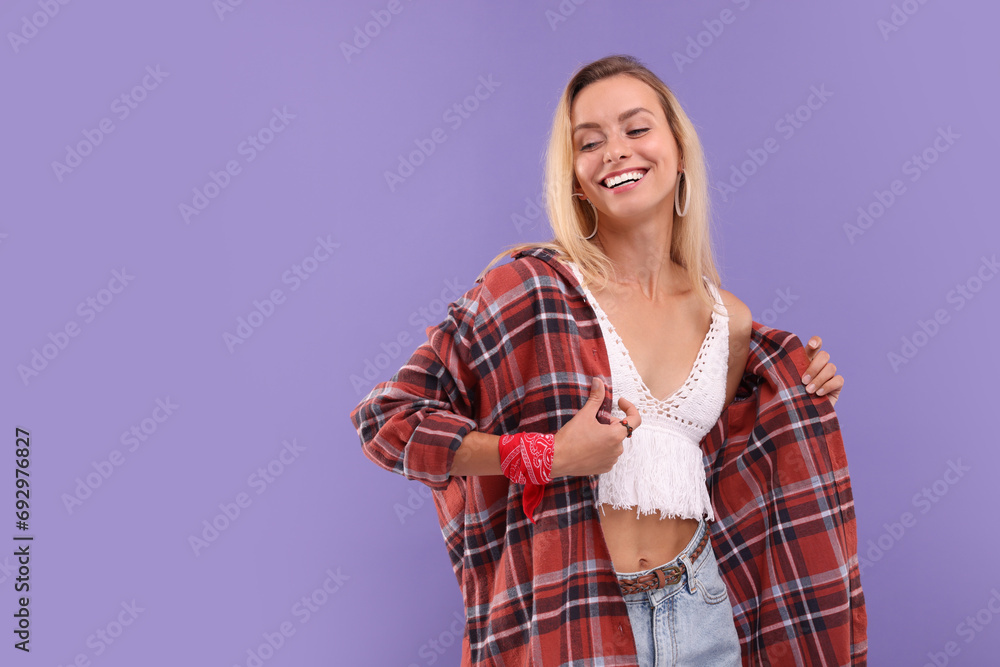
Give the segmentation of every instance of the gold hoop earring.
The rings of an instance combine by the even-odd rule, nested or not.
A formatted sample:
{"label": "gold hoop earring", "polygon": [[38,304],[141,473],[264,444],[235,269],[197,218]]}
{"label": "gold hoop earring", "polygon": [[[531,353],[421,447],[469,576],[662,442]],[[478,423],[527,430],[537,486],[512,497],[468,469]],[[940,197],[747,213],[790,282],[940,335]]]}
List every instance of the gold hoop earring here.
{"label": "gold hoop earring", "polygon": [[[587,199],[583,199],[583,201],[587,201],[590,205],[594,212],[595,223],[593,232],[587,237],[580,236],[581,239],[588,240],[592,238],[596,235],[598,229],[598,225],[599,221],[598,212],[595,205],[591,201]],[[576,197],[578,196],[582,198],[585,196],[581,193],[573,193],[570,197]]]}
{"label": "gold hoop earring", "polygon": [[[687,214],[690,202],[690,195],[685,171],[683,168],[678,176],[677,183],[675,189],[675,211],[680,218]],[[683,213],[680,209],[679,199],[680,189],[683,184],[685,191],[685,203]]]}

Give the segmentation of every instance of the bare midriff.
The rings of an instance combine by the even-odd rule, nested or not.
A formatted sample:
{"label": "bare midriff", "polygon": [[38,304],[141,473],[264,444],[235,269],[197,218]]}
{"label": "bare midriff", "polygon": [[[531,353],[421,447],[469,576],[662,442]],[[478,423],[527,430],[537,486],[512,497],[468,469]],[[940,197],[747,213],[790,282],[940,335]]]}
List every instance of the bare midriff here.
{"label": "bare midriff", "polygon": [[603,531],[616,572],[623,573],[636,572],[664,565],[680,554],[694,536],[700,523],[695,519],[661,518],[658,512],[637,517],[636,509],[613,509],[609,504],[601,504],[599,513]]}

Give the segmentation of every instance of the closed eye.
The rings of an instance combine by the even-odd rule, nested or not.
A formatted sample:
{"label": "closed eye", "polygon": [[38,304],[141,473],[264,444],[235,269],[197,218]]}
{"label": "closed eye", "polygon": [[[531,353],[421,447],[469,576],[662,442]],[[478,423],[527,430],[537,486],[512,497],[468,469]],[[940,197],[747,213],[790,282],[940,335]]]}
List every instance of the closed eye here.
{"label": "closed eye", "polygon": [[[630,136],[634,135],[637,136],[642,136],[635,133],[644,133],[650,130],[647,128],[637,128],[626,133]],[[592,142],[582,146],[579,150],[585,151],[589,150],[589,147],[595,146],[598,142]]]}

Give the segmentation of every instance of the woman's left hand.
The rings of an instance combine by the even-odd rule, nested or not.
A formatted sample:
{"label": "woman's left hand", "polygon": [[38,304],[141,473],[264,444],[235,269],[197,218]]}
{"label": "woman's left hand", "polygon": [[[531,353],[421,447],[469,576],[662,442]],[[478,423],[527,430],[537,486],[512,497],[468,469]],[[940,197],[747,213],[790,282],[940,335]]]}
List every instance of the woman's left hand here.
{"label": "woman's left hand", "polygon": [[802,378],[803,384],[807,384],[806,391],[820,396],[829,395],[832,407],[836,403],[844,383],[844,377],[836,374],[836,366],[829,362],[830,357],[829,353],[820,350],[823,340],[818,336],[813,336],[805,347],[806,354],[810,362]]}

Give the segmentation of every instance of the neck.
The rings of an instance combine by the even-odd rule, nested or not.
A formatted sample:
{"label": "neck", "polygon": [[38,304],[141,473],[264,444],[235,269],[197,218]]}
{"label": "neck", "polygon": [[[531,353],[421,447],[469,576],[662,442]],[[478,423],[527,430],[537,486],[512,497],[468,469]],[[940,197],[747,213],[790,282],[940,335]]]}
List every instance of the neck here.
{"label": "neck", "polygon": [[615,269],[614,283],[626,289],[639,289],[647,298],[655,299],[657,295],[672,296],[690,289],[684,269],[670,259],[670,245],[673,221],[672,207],[669,214],[653,216],[645,221],[624,221],[602,218],[595,240],[598,246],[611,261]]}

